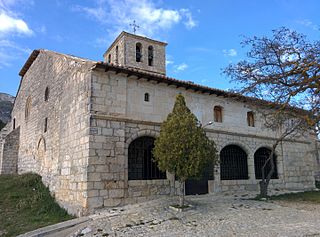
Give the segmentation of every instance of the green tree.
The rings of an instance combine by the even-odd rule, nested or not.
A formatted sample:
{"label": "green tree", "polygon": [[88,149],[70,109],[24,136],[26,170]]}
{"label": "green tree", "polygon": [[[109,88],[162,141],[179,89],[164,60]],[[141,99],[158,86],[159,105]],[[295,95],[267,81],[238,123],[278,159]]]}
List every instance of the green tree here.
{"label": "green tree", "polygon": [[177,95],[173,110],[168,116],[161,126],[160,135],[156,139],[153,151],[154,156],[160,170],[169,172],[175,175],[175,176],[179,181],[181,186],[180,199],[180,206],[184,206],[184,184],[187,179],[191,177],[199,177],[201,174],[205,166],[210,162],[215,163],[217,160],[217,151],[214,142],[208,139],[204,130],[194,114],[190,110],[186,105],[184,97],[181,94]]}

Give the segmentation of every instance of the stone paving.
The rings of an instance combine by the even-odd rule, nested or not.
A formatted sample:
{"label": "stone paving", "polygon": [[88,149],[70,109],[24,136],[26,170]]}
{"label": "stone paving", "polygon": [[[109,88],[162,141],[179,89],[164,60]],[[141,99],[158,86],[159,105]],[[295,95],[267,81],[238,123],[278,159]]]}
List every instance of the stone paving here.
{"label": "stone paving", "polygon": [[67,236],[113,236],[217,236],[221,237],[228,236],[320,236],[320,206],[313,204],[304,204],[303,209],[293,205],[284,206],[280,203],[249,200],[254,194],[245,193],[230,195],[226,194],[215,194],[196,196],[188,196],[186,201],[194,207],[181,213],[168,208],[169,204],[175,203],[178,198],[169,197],[134,205],[104,210],[92,216],[93,220],[84,225],[72,234]]}

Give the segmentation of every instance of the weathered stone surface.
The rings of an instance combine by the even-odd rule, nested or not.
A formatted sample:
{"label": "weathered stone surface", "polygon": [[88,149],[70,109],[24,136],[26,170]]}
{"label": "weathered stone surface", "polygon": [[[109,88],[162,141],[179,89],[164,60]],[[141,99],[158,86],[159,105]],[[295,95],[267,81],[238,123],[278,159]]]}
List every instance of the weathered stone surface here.
{"label": "weathered stone surface", "polygon": [[[41,50],[39,54],[23,77],[11,116],[16,122],[17,129],[13,130],[9,125],[5,132],[0,134],[0,173],[9,173],[18,171],[18,173],[33,172],[40,174],[60,204],[73,214],[84,215],[102,206],[114,206],[143,201],[165,195],[179,193],[179,183],[175,181],[173,175],[167,174],[167,180],[128,180],[128,149],[131,142],[142,136],[158,137],[161,123],[172,110],[176,95],[180,93],[184,95],[188,106],[203,125],[213,120],[213,109],[217,104],[223,108],[223,116],[222,123],[214,123],[206,128],[208,137],[215,141],[219,152],[226,146],[231,144],[240,146],[247,153],[248,172],[249,180],[220,180],[220,166],[213,167],[214,179],[208,181],[209,192],[241,190],[257,190],[259,180],[255,179],[254,154],[260,147],[271,147],[276,134],[264,127],[260,115],[256,113],[255,128],[247,125],[246,115],[248,111],[256,111],[257,106],[248,102],[241,102],[234,99],[187,90],[163,83],[156,83],[146,79],[115,72],[94,68],[95,62],[45,50]],[[301,138],[284,140],[276,150],[279,179],[271,180],[270,189],[302,189],[306,190],[314,188],[314,174],[320,178],[319,144],[312,135]],[[150,69],[144,67],[145,60],[140,64],[135,64],[133,52],[137,38],[133,40],[119,41],[119,50],[124,43],[130,52],[127,57],[119,51],[119,63],[123,60],[128,60],[126,65],[137,66],[144,70]],[[155,47],[154,72],[164,73],[164,45],[162,49]],[[44,95],[46,88],[49,88],[49,99],[45,102]],[[151,41],[142,41],[144,51]],[[145,93],[149,93],[149,101],[144,100]],[[30,106],[26,117],[26,109],[29,102]],[[43,130],[47,120],[47,131]]]}

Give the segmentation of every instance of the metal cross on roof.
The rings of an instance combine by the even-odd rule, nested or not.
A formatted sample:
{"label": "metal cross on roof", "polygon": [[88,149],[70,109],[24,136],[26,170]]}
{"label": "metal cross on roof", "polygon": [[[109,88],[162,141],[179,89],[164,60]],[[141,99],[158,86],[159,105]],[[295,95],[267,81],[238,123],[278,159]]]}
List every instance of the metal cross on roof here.
{"label": "metal cross on roof", "polygon": [[133,27],[133,33],[136,34],[136,30],[141,27],[135,23],[137,22],[134,20],[132,24],[129,25]]}

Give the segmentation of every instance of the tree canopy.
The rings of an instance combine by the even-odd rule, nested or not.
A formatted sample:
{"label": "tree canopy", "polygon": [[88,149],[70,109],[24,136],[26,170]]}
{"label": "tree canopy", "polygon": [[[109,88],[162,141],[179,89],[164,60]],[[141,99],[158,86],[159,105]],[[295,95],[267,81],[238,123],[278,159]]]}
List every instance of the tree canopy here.
{"label": "tree canopy", "polygon": [[247,54],[247,59],[234,64],[230,64],[223,72],[231,78],[231,80],[239,84],[238,92],[263,99],[274,103],[280,105],[280,109],[285,109],[289,106],[294,106],[309,111],[308,116],[302,115],[306,119],[310,126],[319,125],[320,115],[320,41],[311,42],[307,40],[306,36],[290,29],[283,27],[273,31],[272,36],[245,38],[242,44],[245,47],[251,47]]}
{"label": "tree canopy", "polygon": [[173,110],[162,124],[159,137],[156,139],[153,153],[160,169],[175,174],[178,179],[183,182],[190,177],[196,177],[200,175],[206,165],[210,162],[214,163],[217,159],[215,143],[208,139],[204,130],[196,117],[186,105],[184,97],[181,94],[177,95]]}

